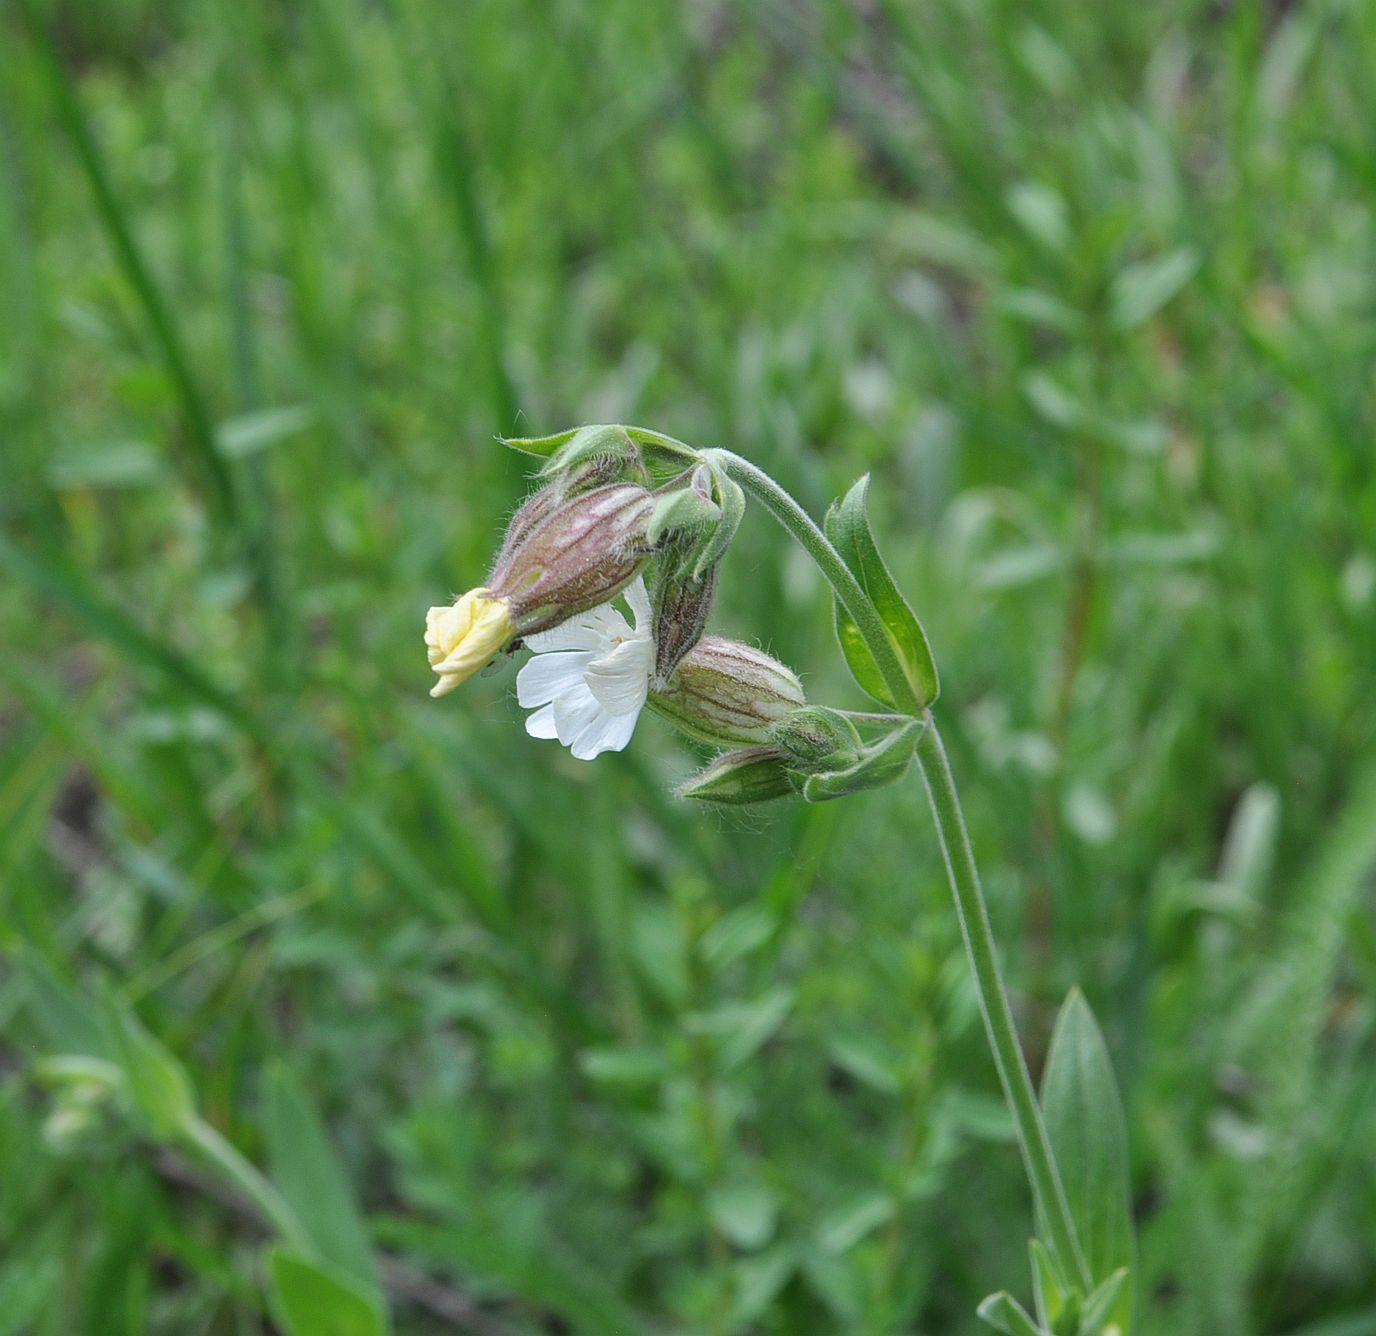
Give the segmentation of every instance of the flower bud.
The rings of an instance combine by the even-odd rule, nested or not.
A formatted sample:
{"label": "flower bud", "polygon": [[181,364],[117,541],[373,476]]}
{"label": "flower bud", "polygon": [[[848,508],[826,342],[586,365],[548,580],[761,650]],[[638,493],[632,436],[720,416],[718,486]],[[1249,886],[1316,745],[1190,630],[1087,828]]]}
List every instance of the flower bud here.
{"label": "flower bud", "polygon": [[794,712],[776,726],[771,739],[789,755],[800,769],[808,771],[836,770],[855,764],[862,754],[863,743],[853,724],[838,711],[820,706],[809,706]]}
{"label": "flower bud", "polygon": [[440,677],[430,695],[443,696],[479,670],[494,655],[520,636],[547,630],[576,615],[609,602],[637,576],[651,552],[644,535],[655,500],[646,489],[634,484],[612,484],[569,495],[562,484],[540,490],[517,510],[487,584],[462,595],[451,607],[432,607],[427,614],[426,644],[430,665]]}
{"label": "flower bud", "polygon": [[678,789],[678,796],[726,805],[745,805],[796,795],[797,787],[788,767],[787,758],[777,748],[755,747],[721,755]]}
{"label": "flower bud", "polygon": [[702,578],[666,578],[662,575],[653,592],[654,612],[654,635],[656,650],[655,677],[656,683],[667,684],[684,658],[702,638],[710,611],[716,584],[716,568],[712,567]]}
{"label": "flower bud", "polygon": [[427,614],[426,641],[429,663],[440,678],[429,694],[434,697],[445,695],[479,670],[512,636],[511,608],[507,600],[496,597],[485,587],[466,592],[450,607],[432,607]]}
{"label": "flower bud", "polygon": [[487,584],[493,595],[509,602],[516,635],[527,635],[552,628],[568,618],[610,601],[636,577],[652,552],[644,534],[656,501],[644,487],[628,483],[615,483],[572,495],[524,529],[515,542],[504,546]]}
{"label": "flower bud", "polygon": [[805,704],[805,696],[799,680],[787,667],[760,650],[743,643],[704,636],[683,658],[667,684],[649,694],[649,706],[689,734],[709,742],[731,744],[768,742],[774,725]]}

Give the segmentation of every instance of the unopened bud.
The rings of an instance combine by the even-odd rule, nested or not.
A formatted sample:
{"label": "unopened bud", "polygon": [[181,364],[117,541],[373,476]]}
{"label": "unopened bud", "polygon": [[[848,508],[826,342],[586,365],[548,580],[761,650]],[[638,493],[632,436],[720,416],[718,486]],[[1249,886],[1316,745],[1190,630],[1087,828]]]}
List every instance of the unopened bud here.
{"label": "unopened bud", "polygon": [[493,595],[509,602],[516,635],[526,635],[548,629],[571,617],[610,601],[635,578],[652,552],[645,538],[647,523],[656,501],[646,489],[635,484],[619,483],[592,489],[569,498],[531,525],[512,546],[503,551],[487,584]]}
{"label": "unopened bud", "polygon": [[805,704],[805,694],[796,674],[766,653],[744,643],[704,636],[683,658],[667,684],[650,692],[649,706],[689,734],[709,742],[733,744],[770,741],[773,726]]}
{"label": "unopened bud", "polygon": [[798,790],[784,753],[773,747],[756,747],[723,754],[678,789],[678,796],[725,805],[746,805],[795,795]]}
{"label": "unopened bud", "polygon": [[811,771],[840,769],[855,764],[863,750],[862,741],[853,724],[837,711],[822,706],[809,706],[792,712],[773,729],[772,740],[791,756],[800,769]]}
{"label": "unopened bud", "polygon": [[637,576],[651,553],[644,534],[655,501],[647,489],[634,484],[611,484],[569,495],[558,485],[537,492],[517,510],[487,584],[462,595],[452,606],[431,608],[427,616],[426,641],[429,663],[440,678],[430,694],[442,696],[478,671],[489,659],[519,636],[540,632],[611,600]]}
{"label": "unopened bud", "polygon": [[709,617],[716,583],[716,570],[715,566],[701,578],[661,579],[653,591],[654,613],[654,634],[656,650],[655,679],[657,683],[667,684],[684,658],[701,640]]}

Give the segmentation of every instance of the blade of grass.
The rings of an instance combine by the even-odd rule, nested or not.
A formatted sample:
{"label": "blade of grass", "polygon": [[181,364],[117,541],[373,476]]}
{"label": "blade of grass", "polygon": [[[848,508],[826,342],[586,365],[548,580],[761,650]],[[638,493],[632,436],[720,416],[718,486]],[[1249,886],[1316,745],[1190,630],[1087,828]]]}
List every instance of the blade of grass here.
{"label": "blade of grass", "polygon": [[192,370],[179,327],[142,254],[114,188],[70,72],[53,35],[33,0],[23,0],[23,7],[42,57],[61,122],[77,153],[94,198],[96,209],[126,278],[135,293],[178,396],[186,430],[186,457],[181,461],[188,479],[203,496],[215,520],[227,530],[235,530],[240,509],[233,477],[217,449],[212,418]]}

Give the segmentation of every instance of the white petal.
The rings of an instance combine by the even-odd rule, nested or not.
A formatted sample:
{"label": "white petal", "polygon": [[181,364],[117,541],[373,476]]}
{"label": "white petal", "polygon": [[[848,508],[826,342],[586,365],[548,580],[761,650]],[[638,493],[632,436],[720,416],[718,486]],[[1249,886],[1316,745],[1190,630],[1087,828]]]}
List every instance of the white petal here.
{"label": "white petal", "polygon": [[572,754],[576,759],[591,760],[605,751],[622,751],[630,741],[640,714],[636,712],[619,715],[603,714],[585,728],[574,741],[571,747]]}
{"label": "white petal", "polygon": [[647,697],[649,679],[653,666],[654,647],[650,639],[638,637],[621,642],[610,654],[592,661],[584,670],[584,678],[588,687],[599,703],[609,712],[616,715],[637,712],[642,708]]}
{"label": "white petal", "polygon": [[575,739],[588,725],[607,715],[584,683],[580,682],[576,688],[563,693],[555,698],[552,706],[558,739],[564,746],[572,746]]}
{"label": "white petal", "polygon": [[521,668],[516,681],[518,703],[524,707],[539,706],[551,701],[566,691],[582,685],[584,672],[595,656],[589,652],[560,652],[539,654],[533,657]]}
{"label": "white petal", "polygon": [[624,592],[627,603],[635,619],[637,631],[643,633],[648,632],[652,615],[650,600],[642,577],[638,576]]}
{"label": "white petal", "polygon": [[526,731],[532,738],[553,740],[558,738],[554,717],[553,705],[548,704],[529,715],[525,722]]}
{"label": "white petal", "polygon": [[537,653],[544,653],[571,650],[604,652],[613,640],[630,635],[630,628],[620,613],[608,603],[574,617],[549,630],[525,637],[525,643]]}

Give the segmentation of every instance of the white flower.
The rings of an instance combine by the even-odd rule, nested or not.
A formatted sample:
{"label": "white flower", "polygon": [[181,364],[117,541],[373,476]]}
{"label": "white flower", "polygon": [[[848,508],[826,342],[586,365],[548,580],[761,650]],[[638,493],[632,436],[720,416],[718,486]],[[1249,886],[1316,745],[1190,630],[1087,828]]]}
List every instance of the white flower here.
{"label": "white flower", "polygon": [[651,608],[643,580],[638,577],[624,592],[635,621],[634,628],[610,602],[569,619],[553,629],[526,637],[525,644],[536,653],[517,674],[517,702],[525,708],[539,707],[526,719],[526,731],[535,738],[558,739],[577,759],[590,760],[607,750],[620,751],[628,745],[647,696],[655,661]]}

